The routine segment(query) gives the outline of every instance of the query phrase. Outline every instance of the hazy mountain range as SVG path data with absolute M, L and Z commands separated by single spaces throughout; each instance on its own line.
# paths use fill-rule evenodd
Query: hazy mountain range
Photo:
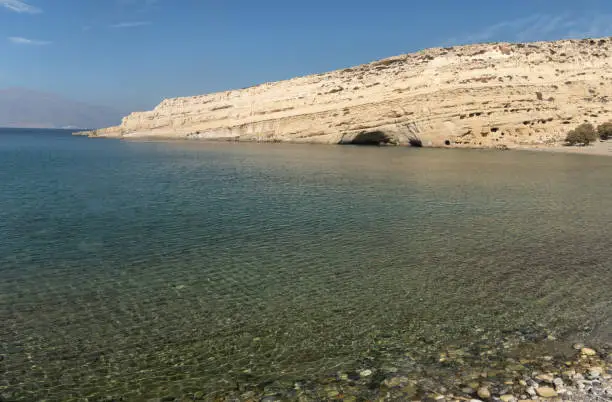
M 119 124 L 124 114 L 111 108 L 91 105 L 64 98 L 52 93 L 47 93 L 21 88 L 0 89 L 0 127 L 54 128 L 97 128 L 111 126 Z

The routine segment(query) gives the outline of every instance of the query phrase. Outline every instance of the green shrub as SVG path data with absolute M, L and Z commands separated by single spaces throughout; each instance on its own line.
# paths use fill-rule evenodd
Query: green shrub
M 612 121 L 601 124 L 601 125 L 598 126 L 597 131 L 598 135 L 601 140 L 607 140 L 611 138 L 612 138 Z
M 568 133 L 565 141 L 570 145 L 574 145 L 578 144 L 587 145 L 591 142 L 597 139 L 598 135 L 593 125 L 589 123 L 584 123 Z

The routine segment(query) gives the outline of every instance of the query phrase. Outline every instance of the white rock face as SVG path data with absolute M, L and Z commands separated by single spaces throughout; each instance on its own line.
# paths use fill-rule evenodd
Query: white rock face
M 561 142 L 569 130 L 586 121 L 597 125 L 612 118 L 612 38 L 605 38 L 521 44 L 498 43 L 428 49 L 417 53 L 393 57 L 347 69 L 259 85 L 249 88 L 192 97 L 166 99 L 151 111 L 134 113 L 124 118 L 120 126 L 89 132 L 89 136 L 190 138 L 226 140 L 280 142 L 342 143 L 378 141 L 405 144 L 416 134 L 426 146 L 446 146 L 493 147 L 501 145 L 546 145 Z

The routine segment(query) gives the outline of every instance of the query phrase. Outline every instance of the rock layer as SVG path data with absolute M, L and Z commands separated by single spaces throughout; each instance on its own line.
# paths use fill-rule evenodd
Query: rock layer
M 597 124 L 611 119 L 612 75 L 612 38 L 523 43 L 497 43 L 427 49 L 416 53 L 393 57 L 346 69 L 259 85 L 254 87 L 191 97 L 166 99 L 151 111 L 133 113 L 123 119 L 121 125 L 85 133 L 91 136 L 188 138 L 275 142 L 344 143 L 380 143 L 407 144 L 415 135 L 427 146 L 459 146 L 482 147 L 555 144 L 563 140 L 568 130 L 586 121 Z

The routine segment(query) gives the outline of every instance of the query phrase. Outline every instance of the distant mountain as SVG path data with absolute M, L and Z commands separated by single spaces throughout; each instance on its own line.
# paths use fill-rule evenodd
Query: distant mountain
M 0 89 L 0 127 L 54 128 L 98 128 L 120 124 L 122 115 L 119 111 L 104 107 L 91 105 L 67 99 L 55 94 L 40 92 L 22 88 Z

